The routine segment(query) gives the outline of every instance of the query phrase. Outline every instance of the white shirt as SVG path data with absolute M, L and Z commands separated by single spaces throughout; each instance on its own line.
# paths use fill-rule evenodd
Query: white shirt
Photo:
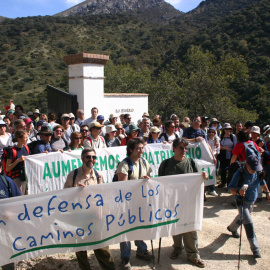
M 98 119 L 94 119 L 91 117 L 89 118 L 88 118 L 83 121 L 83 125 L 87 125 L 89 128 L 89 126 L 92 122 L 96 122 L 97 120 Z
M 89 149 L 90 148 L 95 148 L 93 149 L 102 148 L 107 148 L 106 145 L 105 141 L 103 137 L 99 136 L 98 137 L 97 139 L 94 139 L 91 134 L 85 138 L 83 142 L 83 145 L 84 147 Z

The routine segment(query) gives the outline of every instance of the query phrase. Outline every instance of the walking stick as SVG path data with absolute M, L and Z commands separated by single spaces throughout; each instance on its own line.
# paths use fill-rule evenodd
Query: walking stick
M 154 253 L 153 244 L 153 240 L 151 240 L 152 253 L 153 261 L 153 265 L 152 269 L 154 270 L 155 268 L 155 260 Z
M 161 244 L 161 239 L 163 238 L 159 238 L 159 243 L 158 256 L 158 263 L 159 265 L 160 258 Z

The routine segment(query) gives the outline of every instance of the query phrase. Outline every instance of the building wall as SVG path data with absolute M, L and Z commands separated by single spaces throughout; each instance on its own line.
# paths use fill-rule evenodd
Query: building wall
M 131 95 L 119 94 L 105 94 L 104 96 L 104 100 L 105 106 L 103 112 L 104 110 L 104 115 L 105 119 L 108 119 L 110 114 L 113 113 L 117 115 L 129 113 L 132 117 L 132 122 L 136 123 L 137 125 L 137 120 L 141 118 L 144 112 L 148 112 L 148 95 L 144 94 L 139 95 L 135 95 L 129 94 Z

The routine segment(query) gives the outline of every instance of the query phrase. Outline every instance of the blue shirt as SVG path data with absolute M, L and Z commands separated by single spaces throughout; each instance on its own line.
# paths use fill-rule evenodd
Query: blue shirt
M 51 146 L 50 143 L 45 144 L 41 139 L 40 142 L 41 143 L 39 143 L 35 146 L 34 153 L 35 154 L 43 153 L 45 151 L 52 152 Z
M 246 170 L 246 168 L 244 168 L 242 174 L 243 172 L 243 179 L 244 179 L 242 187 L 245 183 L 246 184 L 248 185 L 248 188 L 244 197 L 244 201 L 246 202 L 253 203 L 256 201 L 258 194 L 258 188 L 260 184 L 261 186 L 265 185 L 265 181 L 260 181 L 259 177 L 257 172 L 253 174 L 248 173 Z M 237 189 L 242 188 L 238 186 L 238 184 L 240 180 L 240 173 L 238 169 L 233 176 L 231 181 L 228 187 L 228 191 L 232 188 L 233 188 Z M 241 198 L 241 196 L 239 195 L 235 195 L 236 200 L 240 200 Z
M 192 127 L 189 127 L 184 130 L 183 137 L 189 139 L 193 139 L 199 137 L 203 137 L 207 142 L 207 138 L 205 132 L 201 129 L 196 130 Z
M 0 199 L 3 199 L 11 197 L 20 196 L 21 194 L 20 190 L 18 188 L 15 183 L 10 177 L 6 176 L 1 176 L 0 179 Z M 7 181 L 8 187 L 7 187 L 5 183 L 3 182 L 2 177 L 5 177 Z M 8 188 L 9 187 L 10 191 L 9 193 Z

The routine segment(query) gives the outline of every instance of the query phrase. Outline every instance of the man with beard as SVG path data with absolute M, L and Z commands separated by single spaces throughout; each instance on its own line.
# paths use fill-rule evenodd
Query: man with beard
M 102 175 L 94 169 L 94 167 L 97 158 L 95 150 L 92 148 L 88 149 L 84 149 L 81 154 L 81 158 L 83 163 L 82 167 L 79 168 L 72 171 L 68 174 L 66 182 L 63 188 L 68 188 L 81 186 L 84 187 L 87 185 L 93 185 L 105 183 L 104 182 Z M 114 261 L 108 246 L 107 247 L 96 249 L 94 251 L 96 257 L 102 269 L 107 270 L 111 269 L 115 269 Z M 91 270 L 90 265 L 87 256 L 87 251 L 86 250 L 77 252 L 76 253 L 78 261 L 79 267 L 84 270 Z

